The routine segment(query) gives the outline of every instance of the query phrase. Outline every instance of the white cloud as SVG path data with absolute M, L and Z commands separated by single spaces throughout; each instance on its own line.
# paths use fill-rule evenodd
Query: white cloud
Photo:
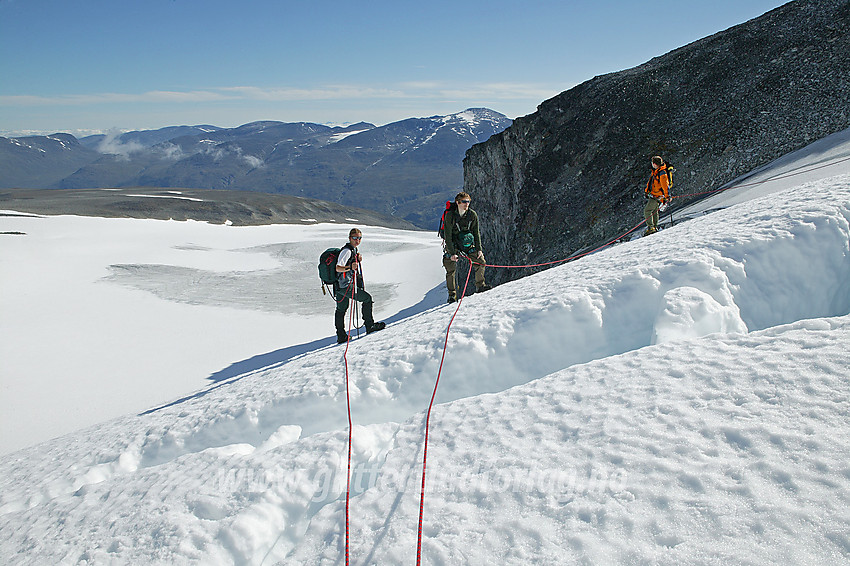
M 29 106 L 39 106 L 66 105 L 70 106 L 121 103 L 192 103 L 231 100 L 238 97 L 229 96 L 215 90 L 181 91 L 151 91 L 143 93 L 99 93 L 64 95 L 49 96 L 31 95 L 14 95 L 0 96 L 0 106 L 22 107 Z
M 100 153 L 117 155 L 127 159 L 131 153 L 135 153 L 145 150 L 144 146 L 136 142 L 123 142 L 118 137 L 123 133 L 119 130 L 113 129 L 108 132 L 103 140 L 98 144 L 97 149 Z
M 512 99 L 523 98 L 544 99 L 566 89 L 561 85 L 529 84 L 517 83 L 459 84 L 428 81 L 417 81 L 382 87 L 359 85 L 326 85 L 312 88 L 243 86 L 221 87 L 188 91 L 167 91 L 159 90 L 140 93 L 96 93 L 47 96 L 33 95 L 14 95 L 0 96 L 0 106 L 16 107 L 62 105 L 72 106 L 83 105 L 131 103 L 172 104 L 248 100 L 271 101 L 299 101 L 345 99 L 414 99 L 429 98 L 488 99 Z
M 39 133 L 60 131 L 73 132 L 96 127 L 103 131 L 115 126 L 132 129 L 151 129 L 177 123 L 207 123 L 231 127 L 257 120 L 268 120 L 349 123 L 361 121 L 383 124 L 407 118 L 450 114 L 469 107 L 489 107 L 512 118 L 532 113 L 540 103 L 571 86 L 554 81 L 550 83 L 434 81 L 425 79 L 417 81 L 376 84 L 333 84 L 300 86 L 282 85 L 269 87 L 253 85 L 219 86 L 182 91 L 154 90 L 136 93 L 97 93 L 41 96 L 37 95 L 0 96 L 0 120 L 7 130 L 19 131 L 40 129 Z
M 261 168 L 264 164 L 263 160 L 257 157 L 249 155 L 241 155 L 241 157 L 247 164 L 253 168 Z
M 352 85 L 331 85 L 315 88 L 274 87 L 270 88 L 246 86 L 224 87 L 219 90 L 237 98 L 242 98 L 255 100 L 276 101 L 319 100 L 328 99 L 358 99 L 381 98 L 399 98 L 409 96 L 402 90 L 387 88 L 377 88 Z
M 178 161 L 184 157 L 184 153 L 181 147 L 177 145 L 170 143 L 160 145 L 159 149 L 162 154 L 162 158 L 167 160 Z

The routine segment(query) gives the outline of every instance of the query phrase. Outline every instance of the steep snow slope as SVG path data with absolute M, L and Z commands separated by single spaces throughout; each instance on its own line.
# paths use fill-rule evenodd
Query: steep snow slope
M 762 167 L 748 173 L 720 188 L 718 193 L 688 207 L 676 214 L 688 217 L 745 202 L 754 198 L 771 194 L 806 183 L 847 172 L 850 168 L 850 128 L 825 137 L 799 150 L 787 154 Z M 686 176 L 688 172 L 682 171 Z
M 850 355 L 846 347 L 850 333 L 850 175 L 840 175 L 741 204 L 463 300 L 453 325 L 431 425 L 428 489 L 424 503 L 424 564 L 634 563 L 687 564 L 831 564 L 850 561 L 850 420 Z M 343 348 L 333 345 L 255 372 L 242 373 L 148 414 L 123 418 L 7 456 L 0 463 L 0 557 L 6 562 L 129 562 L 231 564 L 338 564 L 343 562 L 347 421 Z M 454 304 L 428 310 L 351 344 L 347 363 L 354 425 L 351 554 L 353 564 L 393 564 L 414 562 L 424 421 Z

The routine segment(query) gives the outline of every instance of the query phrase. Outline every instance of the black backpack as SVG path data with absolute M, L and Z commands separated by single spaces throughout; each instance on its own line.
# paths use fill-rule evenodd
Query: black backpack
M 675 172 L 675 168 L 670 164 L 666 162 L 666 169 L 665 171 L 668 178 L 668 190 L 672 189 L 673 183 L 673 173 Z

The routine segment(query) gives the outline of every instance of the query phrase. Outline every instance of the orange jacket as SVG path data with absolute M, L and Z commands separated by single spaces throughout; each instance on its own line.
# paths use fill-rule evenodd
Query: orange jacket
M 663 164 L 653 171 L 647 183 L 645 194 L 660 200 L 667 200 L 669 197 L 669 181 L 667 173 L 667 164 Z

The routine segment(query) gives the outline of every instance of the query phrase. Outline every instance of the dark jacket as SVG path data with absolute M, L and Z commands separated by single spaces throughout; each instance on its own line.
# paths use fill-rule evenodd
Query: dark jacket
M 470 208 L 462 217 L 455 208 L 446 212 L 445 223 L 445 232 L 446 252 L 449 256 L 457 254 L 460 247 L 461 237 L 463 233 L 471 233 L 474 239 L 474 250 L 468 251 L 484 251 L 482 246 L 477 213 Z

